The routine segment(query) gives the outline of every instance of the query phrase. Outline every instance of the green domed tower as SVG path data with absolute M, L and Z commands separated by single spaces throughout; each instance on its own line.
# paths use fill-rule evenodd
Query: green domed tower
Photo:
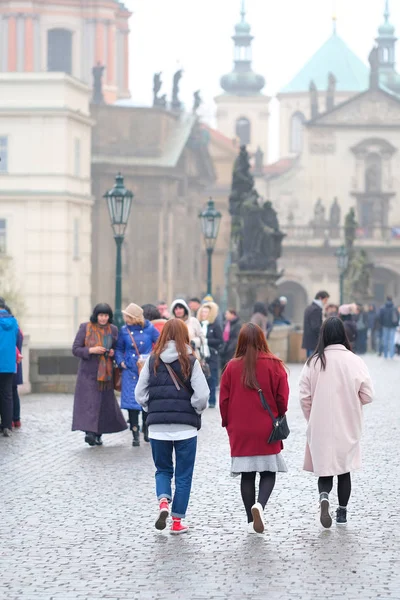
M 241 1 L 241 20 L 235 25 L 235 32 L 232 37 L 234 44 L 234 65 L 231 72 L 221 77 L 220 83 L 223 93 L 216 98 L 217 108 L 217 127 L 225 135 L 232 139 L 237 139 L 238 143 L 247 145 L 250 152 L 254 153 L 260 148 L 264 156 L 264 163 L 267 159 L 268 147 L 268 135 L 269 113 L 268 107 L 270 99 L 261 93 L 266 83 L 263 76 L 255 73 L 252 69 L 252 43 L 254 38 L 251 33 L 251 27 L 246 18 L 245 0 Z

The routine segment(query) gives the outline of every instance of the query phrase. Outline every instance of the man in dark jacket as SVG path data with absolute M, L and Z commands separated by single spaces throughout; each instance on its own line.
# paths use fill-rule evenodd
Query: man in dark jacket
M 395 352 L 395 344 L 394 342 L 396 329 L 399 324 L 399 313 L 393 302 L 392 298 L 388 295 L 385 305 L 381 308 L 379 318 L 382 329 L 382 341 L 383 351 L 385 359 L 389 356 L 393 359 Z
M 225 314 L 225 318 L 226 320 L 223 333 L 223 345 L 221 353 L 222 368 L 233 358 L 235 352 L 240 331 L 242 324 L 235 310 L 233 309 L 228 309 Z
M 302 346 L 307 352 L 307 357 L 311 356 L 317 345 L 318 340 L 323 318 L 323 310 L 329 299 L 329 294 L 325 291 L 319 291 L 316 295 L 312 303 L 305 309 L 304 316 L 303 341 Z

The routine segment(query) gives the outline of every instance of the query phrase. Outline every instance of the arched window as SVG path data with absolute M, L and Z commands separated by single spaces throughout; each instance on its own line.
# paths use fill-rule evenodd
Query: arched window
M 68 74 L 72 74 L 72 32 L 66 29 L 56 28 L 48 31 L 48 40 L 47 67 L 48 71 L 64 72 Z
M 300 112 L 295 112 L 291 118 L 290 139 L 290 151 L 293 153 L 298 154 L 302 152 L 303 146 L 303 130 L 305 119 L 306 121 L 304 114 Z
M 250 144 L 251 140 L 251 124 L 249 120 L 245 117 L 240 117 L 236 122 L 236 135 L 239 139 L 241 145 L 246 145 Z
M 365 162 L 365 192 L 381 192 L 382 186 L 382 159 L 380 154 L 374 152 L 367 155 Z

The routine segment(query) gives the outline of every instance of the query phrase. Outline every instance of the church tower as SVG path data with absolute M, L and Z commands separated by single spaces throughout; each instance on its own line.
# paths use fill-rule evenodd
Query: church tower
M 131 14 L 122 3 L 116 0 L 59 0 L 55 3 L 50 0 L 27 0 L 22 3 L 15 0 L 3 0 L 0 4 L 0 72 L 64 72 L 92 86 L 92 68 L 98 63 L 104 66 L 103 91 L 106 102 L 113 103 L 119 98 L 129 98 L 129 52 L 128 41 L 129 33 L 128 20 Z
M 395 33 L 395 27 L 390 21 L 390 17 L 389 0 L 385 0 L 384 21 L 378 30 L 378 36 L 376 40 L 379 49 L 380 77 L 380 84 L 387 87 L 398 95 L 400 92 L 400 76 L 396 71 L 396 45 L 397 39 Z
M 268 162 L 269 105 L 270 98 L 262 94 L 265 83 L 264 77 L 253 72 L 252 67 L 252 41 L 251 28 L 246 20 L 245 1 L 242 0 L 241 15 L 241 20 L 235 27 L 235 33 L 232 38 L 234 42 L 234 66 L 232 71 L 222 77 L 220 82 L 224 93 L 214 98 L 217 105 L 217 129 L 230 139 L 238 139 L 240 144 L 246 144 L 250 152 L 255 153 L 259 148 L 264 154 L 264 164 Z

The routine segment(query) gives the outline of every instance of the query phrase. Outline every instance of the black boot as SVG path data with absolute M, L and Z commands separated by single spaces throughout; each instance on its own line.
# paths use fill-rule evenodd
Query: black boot
M 140 439 L 139 430 L 137 426 L 134 426 L 132 429 L 132 433 L 133 437 L 132 446 L 135 447 L 139 447 L 140 445 Z
M 148 431 L 148 427 L 146 423 L 144 423 L 142 427 L 143 437 L 144 435 L 144 441 L 148 443 L 149 441 Z
M 95 444 L 99 446 L 103 445 L 102 436 L 100 435 L 96 435 L 95 438 Z
M 95 446 L 96 444 L 96 437 L 94 433 L 92 432 L 86 432 L 85 438 L 85 442 L 89 445 L 91 446 Z

